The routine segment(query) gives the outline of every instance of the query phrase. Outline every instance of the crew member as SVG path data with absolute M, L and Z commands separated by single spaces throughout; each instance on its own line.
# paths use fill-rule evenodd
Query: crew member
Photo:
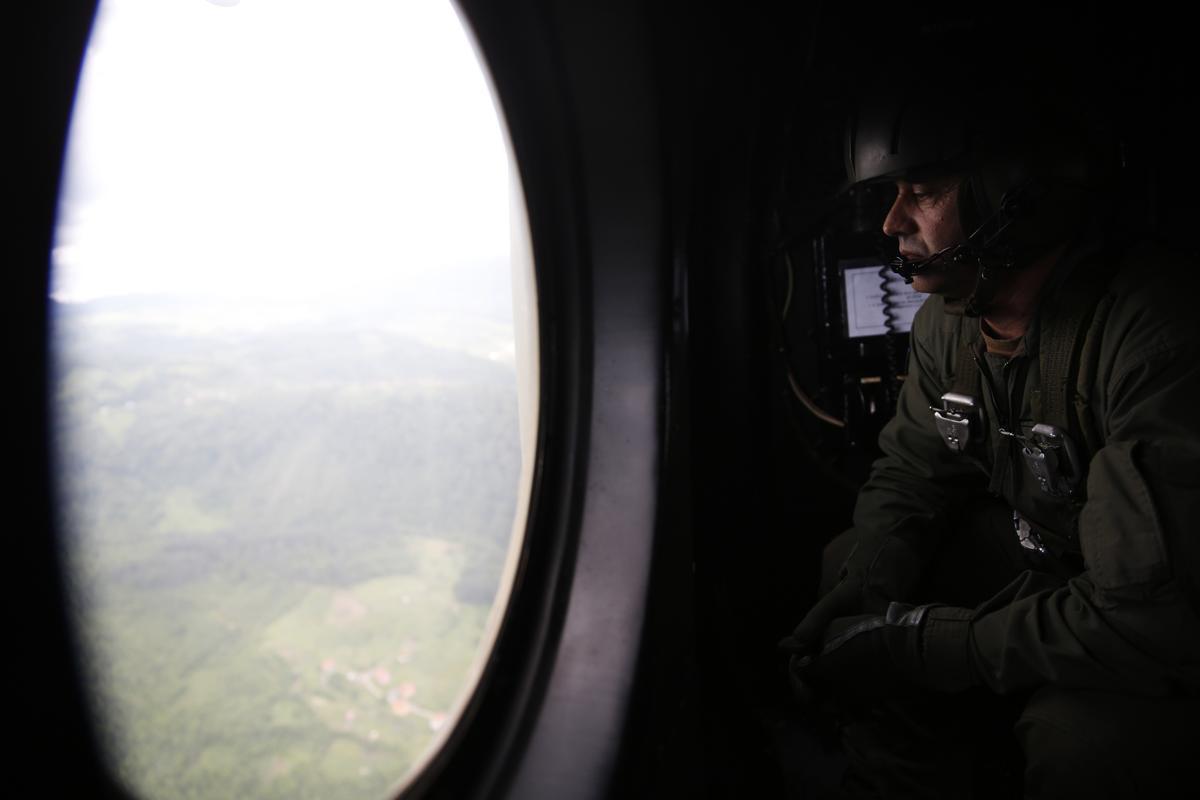
M 1200 333 L 1196 266 L 1152 245 L 1121 243 L 1098 200 L 1116 179 L 1066 95 L 1039 70 L 973 71 L 951 58 L 864 101 L 850 127 L 846 156 L 852 182 L 894 183 L 897 193 L 881 227 L 897 248 L 895 268 L 929 296 L 913 322 L 909 365 L 895 416 L 879 437 L 882 454 L 858 496 L 852 528 L 828 546 L 820 599 L 781 646 L 791 653 L 791 674 L 800 697 L 835 711 L 850 764 L 843 791 L 862 796 L 977 797 L 995 796 L 1098 797 L 1173 796 L 1200 753 L 1200 534 Z

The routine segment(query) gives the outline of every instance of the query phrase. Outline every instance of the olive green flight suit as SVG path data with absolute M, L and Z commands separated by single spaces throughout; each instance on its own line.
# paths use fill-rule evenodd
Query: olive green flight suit
M 839 572 L 863 583 L 863 611 L 878 613 L 887 600 L 946 603 L 927 617 L 924 656 L 932 678 L 944 689 L 1000 696 L 1025 752 L 1027 785 L 1047 778 L 1048 741 L 1045 731 L 1054 727 L 1104 730 L 1097 718 L 1129 725 L 1124 734 L 1104 731 L 1111 747 L 1143 762 L 1150 778 L 1120 785 L 1110 772 L 1125 773 L 1118 756 L 1094 751 L 1096 783 L 1111 794 L 1154 780 L 1186 753 L 1199 756 L 1200 705 L 1200 397 L 1200 286 L 1195 265 L 1145 247 L 1122 258 L 1108 286 L 1111 304 L 1106 322 L 1087 345 L 1094 358 L 1079 389 L 1079 425 L 1092 425 L 1103 443 L 1089 458 L 1084 502 L 1070 502 L 1044 494 L 1024 462 L 1017 438 L 1000 434 L 1000 428 L 1026 435 L 1042 416 L 1048 393 L 1065 391 L 1062 386 L 1043 386 L 1039 359 L 1048 311 L 1088 273 L 1103 266 L 1106 251 L 1093 245 L 1074 248 L 1059 262 L 1021 352 L 1009 360 L 983 353 L 977 318 L 965 316 L 939 296 L 930 296 L 913 321 L 909 369 L 896 415 L 880 436 L 881 456 L 858 497 L 852 529 L 833 543 L 827 554 L 855 546 Z M 942 441 L 930 411 L 954 385 L 959 346 L 977 347 L 977 368 L 983 370 L 983 419 L 967 454 L 955 454 Z M 1021 547 L 1011 518 L 1015 509 L 1044 544 L 1044 553 Z M 868 762 L 889 746 L 885 738 L 860 745 Z M 936 714 L 954 718 L 954 703 Z M 1085 785 L 1066 768 L 1077 789 Z

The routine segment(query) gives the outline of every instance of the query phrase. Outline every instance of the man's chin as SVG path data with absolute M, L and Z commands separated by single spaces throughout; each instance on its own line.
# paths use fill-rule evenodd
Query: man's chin
M 943 275 L 917 275 L 913 277 L 912 287 L 914 291 L 927 294 L 936 293 L 940 293 L 946 289 L 946 282 Z
M 969 298 L 974 290 L 975 281 L 974 276 L 961 275 L 954 272 L 932 272 L 927 274 L 920 274 L 913 276 L 912 288 L 917 292 L 929 294 L 939 294 L 949 300 Z

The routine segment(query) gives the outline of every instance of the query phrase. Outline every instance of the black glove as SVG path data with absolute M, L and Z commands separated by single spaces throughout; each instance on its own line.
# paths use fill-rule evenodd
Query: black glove
M 975 683 L 967 655 L 967 636 L 970 614 L 969 610 L 937 605 L 914 606 L 892 602 L 884 615 L 862 615 L 836 618 L 829 625 L 818 653 L 807 650 L 795 651 L 790 663 L 793 685 L 801 696 L 814 688 L 864 698 L 898 697 L 912 694 L 921 689 L 959 690 Z M 936 616 L 944 638 L 931 650 L 924 638 L 928 621 Z M 942 647 L 942 640 L 951 645 Z
M 841 570 L 841 580 L 812 607 L 790 636 L 779 642 L 779 647 L 787 652 L 815 654 L 826 638 L 826 629 L 836 618 L 864 614 L 884 614 L 893 598 L 901 597 L 911 588 L 910 584 L 921 574 L 921 559 L 918 553 L 898 537 L 888 536 L 880 538 L 860 541 L 851 552 Z
M 796 654 L 812 654 L 819 650 L 825 637 L 825 632 L 830 623 L 837 618 L 863 612 L 861 582 L 851 578 L 845 578 L 825 595 L 818 600 L 790 635 L 779 642 L 778 647 L 785 652 Z
M 915 686 L 923 683 L 923 665 L 921 657 L 921 636 L 924 619 L 929 606 L 914 606 L 892 602 L 884 615 L 864 615 L 836 618 L 827 628 L 819 653 L 805 653 L 792 660 L 791 668 L 805 684 L 835 688 L 862 697 L 892 697 L 911 693 Z

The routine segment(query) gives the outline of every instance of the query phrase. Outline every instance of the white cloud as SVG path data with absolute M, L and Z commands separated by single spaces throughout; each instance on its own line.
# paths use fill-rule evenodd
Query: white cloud
M 55 260 L 54 295 L 67 300 L 133 292 L 195 292 L 305 296 L 369 290 L 403 292 L 408 282 L 433 269 L 443 273 L 461 262 L 508 264 L 508 156 L 489 90 L 468 38 L 447 0 L 244 0 L 236 4 L 186 0 L 104 0 L 87 57 L 75 116 Z

